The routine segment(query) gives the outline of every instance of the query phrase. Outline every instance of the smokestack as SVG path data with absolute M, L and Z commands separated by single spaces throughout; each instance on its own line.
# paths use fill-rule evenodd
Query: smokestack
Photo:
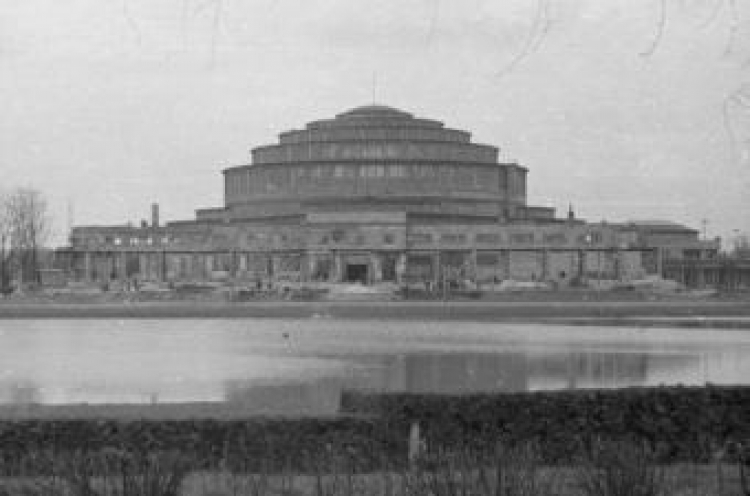
M 159 207 L 158 203 L 153 203 L 151 206 L 151 223 L 153 228 L 155 228 L 159 227 Z

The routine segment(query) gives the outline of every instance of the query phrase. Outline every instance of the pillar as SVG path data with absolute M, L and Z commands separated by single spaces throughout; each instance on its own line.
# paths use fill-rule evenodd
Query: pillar
M 84 272 L 83 276 L 85 282 L 91 282 L 92 278 L 92 267 L 91 252 L 87 251 L 84 254 Z
M 370 256 L 370 270 L 368 270 L 368 276 L 370 284 L 374 283 L 378 283 L 382 281 L 382 270 L 381 255 L 371 251 Z
M 578 251 L 578 277 L 582 282 L 585 278 L 586 258 L 586 251 L 582 249 Z
M 165 283 L 168 279 L 168 275 L 167 256 L 166 250 L 162 250 L 161 255 L 161 269 L 160 280 Z
M 620 281 L 622 272 L 621 267 L 621 251 L 616 248 L 613 252 L 614 276 L 616 278 L 614 279 Z
M 404 252 L 398 254 L 396 264 L 396 283 L 400 285 L 402 284 L 405 273 L 406 275 L 407 265 L 407 254 Z
M 205 275 L 205 279 L 210 280 L 213 272 L 214 260 L 214 254 L 209 253 L 203 255 L 203 270 Z
M 470 279 L 474 286 L 477 286 L 477 250 L 472 248 L 469 261 Z
M 441 259 L 441 253 L 438 249 L 434 254 L 433 275 L 433 281 L 435 285 L 439 285 L 441 281 L 442 272 Z
M 334 251 L 332 254 L 333 261 L 332 262 L 332 270 L 329 278 L 329 282 L 341 282 L 343 277 L 343 266 L 341 254 Z
M 663 254 L 661 249 L 659 248 L 655 248 L 656 268 L 656 272 L 658 276 L 662 277 L 664 276 L 663 271 Z
M 206 274 L 205 265 L 206 267 L 205 259 L 205 255 L 201 253 L 193 253 L 192 257 L 191 264 L 192 273 L 196 279 L 203 280 L 206 278 Z
M 122 251 L 117 253 L 116 256 L 117 276 L 120 281 L 124 281 L 126 278 L 126 252 Z
M 701 288 L 705 287 L 705 271 L 703 267 L 702 267 L 700 263 L 696 263 L 695 265 L 696 275 L 696 284 L 697 288 Z
M 512 252 L 509 250 L 505 250 L 505 279 L 512 279 L 510 270 L 511 268 L 512 261 L 510 258 L 510 256 Z
M 306 251 L 302 251 L 299 255 L 300 256 L 299 267 L 299 282 L 305 282 L 309 280 L 308 271 L 309 264 L 308 263 L 308 254 Z
M 143 252 L 138 253 L 139 264 L 139 268 L 138 279 L 141 281 L 148 277 L 149 259 L 148 254 Z
M 306 278 L 307 281 L 312 281 L 316 271 L 317 260 L 317 256 L 313 253 L 308 252 L 306 256 L 307 260 L 306 267 L 307 265 Z

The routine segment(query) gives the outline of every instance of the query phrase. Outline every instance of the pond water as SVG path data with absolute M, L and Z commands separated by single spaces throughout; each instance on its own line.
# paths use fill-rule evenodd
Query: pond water
M 577 388 L 607 388 L 667 384 L 750 384 L 750 332 L 735 330 L 604 327 L 583 327 L 504 323 L 341 320 L 325 319 L 260 319 L 216 320 L 0 320 L 0 404 L 155 403 L 198 401 L 238 403 L 252 413 L 331 413 L 337 410 L 342 389 L 400 392 L 457 393 L 484 391 L 520 391 Z

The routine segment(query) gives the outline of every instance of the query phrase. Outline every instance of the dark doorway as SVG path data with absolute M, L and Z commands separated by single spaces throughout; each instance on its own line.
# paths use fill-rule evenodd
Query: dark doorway
M 346 269 L 346 282 L 360 282 L 363 284 L 367 284 L 368 268 L 367 264 L 347 264 Z

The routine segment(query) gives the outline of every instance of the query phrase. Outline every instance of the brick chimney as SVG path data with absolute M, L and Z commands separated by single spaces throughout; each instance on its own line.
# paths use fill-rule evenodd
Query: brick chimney
M 159 207 L 158 203 L 153 203 L 151 206 L 151 223 L 153 228 L 155 228 L 159 227 Z

